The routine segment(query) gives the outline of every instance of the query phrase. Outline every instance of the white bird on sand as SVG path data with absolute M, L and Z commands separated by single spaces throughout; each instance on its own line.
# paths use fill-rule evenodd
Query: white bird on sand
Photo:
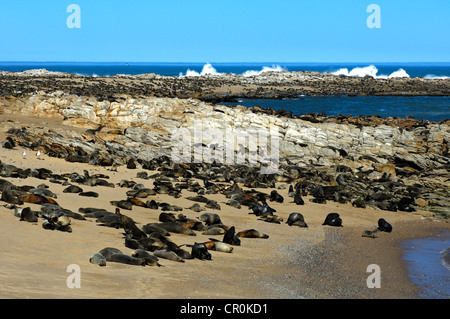
M 26 156 L 26 151 L 24 150 L 22 155 L 24 159 Z
M 39 149 L 36 154 L 36 155 L 38 158 L 39 160 L 40 158 L 41 153 Z

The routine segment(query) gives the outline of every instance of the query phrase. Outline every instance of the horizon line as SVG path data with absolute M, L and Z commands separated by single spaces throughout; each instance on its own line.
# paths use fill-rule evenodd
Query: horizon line
M 337 63 L 402 63 L 431 63 L 450 64 L 450 61 L 324 61 L 326 62 L 320 61 L 263 61 L 259 62 L 241 61 L 237 62 L 227 61 L 217 61 L 213 62 L 203 61 L 144 61 L 49 61 L 33 61 L 0 61 L 0 63 L 123 63 L 127 64 L 132 63 L 156 63 L 179 64 L 199 63 L 212 64 L 217 63 L 232 64 L 236 64 L 243 63 L 252 64 L 275 63 L 291 63 L 289 64 L 297 63 L 301 64 L 312 63 L 322 64 Z

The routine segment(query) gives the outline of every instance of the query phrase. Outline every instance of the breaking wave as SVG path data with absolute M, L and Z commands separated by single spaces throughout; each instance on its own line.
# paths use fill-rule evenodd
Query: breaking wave
M 216 72 L 218 71 L 209 63 L 206 63 L 203 67 L 201 72 L 200 73 L 194 70 L 188 69 L 185 74 L 184 74 L 180 72 L 179 77 L 196 77 L 208 75 L 221 75 L 225 73 Z M 261 70 L 248 70 L 241 74 L 246 77 L 251 76 L 256 76 L 266 72 L 279 72 L 287 70 L 279 65 L 272 65 L 271 67 L 265 66 L 263 66 Z
M 423 77 L 426 79 L 449 79 L 450 77 L 446 76 L 439 76 L 432 74 L 428 74 Z
M 404 77 L 408 78 L 410 77 L 405 70 L 401 68 L 394 72 L 389 75 L 377 75 L 378 69 L 373 65 L 363 67 L 356 67 L 349 71 L 347 68 L 342 68 L 330 74 L 336 75 L 340 75 L 358 77 L 370 76 L 374 78 L 384 79 L 397 78 L 404 78 Z
M 279 65 L 272 65 L 272 67 L 263 66 L 263 67 L 260 71 L 252 70 L 245 71 L 242 75 L 246 77 L 249 76 L 256 76 L 266 72 L 279 72 L 284 71 L 286 70 Z
M 209 63 L 208 63 L 204 65 L 201 72 L 200 73 L 194 70 L 190 70 L 190 69 L 187 70 L 185 75 L 184 76 L 181 72 L 179 76 L 182 77 L 195 77 L 207 75 L 221 75 L 222 73 L 217 72 L 217 70 Z

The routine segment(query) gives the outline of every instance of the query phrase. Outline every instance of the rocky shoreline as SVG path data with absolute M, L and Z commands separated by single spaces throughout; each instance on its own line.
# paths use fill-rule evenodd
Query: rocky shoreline
M 387 79 L 376 79 L 369 76 L 363 77 L 340 76 L 307 71 L 301 72 L 267 72 L 262 75 L 249 76 L 235 75 L 209 75 L 197 77 L 175 77 L 152 74 L 130 75 L 118 75 L 110 77 L 94 77 L 42 70 L 30 70 L 22 72 L 0 72 L 0 91 L 2 96 L 19 96 L 29 94 L 39 90 L 49 93 L 59 91 L 74 95 L 91 96 L 111 102 L 124 95 L 140 98 L 148 96 L 178 98 L 186 99 L 193 98 L 208 102 L 236 102 L 239 98 L 262 99 L 272 99 L 295 98 L 303 95 L 324 96 L 337 95 L 358 96 L 362 95 L 371 96 L 450 96 L 450 79 L 397 78 Z
M 240 182 L 249 187 L 273 188 L 276 182 L 288 182 L 294 184 L 306 196 L 313 196 L 318 202 L 335 201 L 341 203 L 351 203 L 355 206 L 395 211 L 400 209 L 413 211 L 417 209 L 433 211 L 439 216 L 448 217 L 450 204 L 449 199 L 450 183 L 449 156 L 450 126 L 448 121 L 437 123 L 407 119 L 383 119 L 376 117 L 327 117 L 316 114 L 310 118 L 287 117 L 283 114 L 239 107 L 235 108 L 207 103 L 194 99 L 162 98 L 154 97 L 138 98 L 123 95 L 113 101 L 99 99 L 93 96 L 81 96 L 58 91 L 50 93 L 41 91 L 19 96 L 4 96 L 0 98 L 0 114 L 17 114 L 57 119 L 66 125 L 73 126 L 74 130 L 54 130 L 39 126 L 23 126 L 5 120 L 1 125 L 4 133 L 17 145 L 72 162 L 78 162 L 111 167 L 138 164 L 145 170 L 154 170 L 164 168 L 165 174 L 207 176 L 212 181 Z M 258 165 L 253 166 L 248 163 L 231 165 L 185 163 L 185 166 L 173 163 L 170 157 L 174 146 L 173 133 L 182 128 L 192 135 L 195 121 L 201 121 L 206 128 L 242 130 L 276 128 L 279 141 L 279 169 L 277 174 L 266 175 L 260 173 Z M 213 140 L 203 139 L 202 151 L 211 147 Z M 3 169 L 2 174 L 18 174 L 14 170 L 9 173 Z M 10 147 L 5 139 L 2 147 Z M 240 151 L 236 144 L 234 152 Z M 249 152 L 248 144 L 245 151 Z

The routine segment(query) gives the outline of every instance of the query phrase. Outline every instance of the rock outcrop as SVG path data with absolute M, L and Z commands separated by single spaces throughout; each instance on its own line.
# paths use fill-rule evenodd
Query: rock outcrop
M 270 138 L 267 139 L 269 150 L 278 152 L 279 158 L 275 181 L 320 184 L 342 190 L 357 186 L 350 196 L 340 195 L 339 200 L 347 201 L 361 198 L 366 202 L 387 200 L 400 194 L 410 196 L 421 207 L 433 207 L 448 214 L 450 180 L 449 161 L 450 123 L 444 121 L 440 123 L 403 119 L 368 117 L 324 117 L 314 113 L 310 118 L 286 117 L 281 114 L 264 112 L 239 106 L 235 108 L 207 103 L 193 99 L 163 98 L 152 97 L 142 98 L 123 97 L 119 100 L 111 101 L 83 96 L 73 95 L 58 91 L 51 93 L 40 92 L 19 97 L 0 97 L 0 112 L 63 119 L 65 124 L 90 129 L 85 131 L 55 130 L 17 127 L 14 123 L 4 122 L 1 127 L 17 144 L 30 149 L 40 149 L 49 156 L 61 157 L 73 162 L 82 162 L 106 166 L 125 165 L 132 159 L 141 164 L 141 168 L 153 169 L 152 160 L 163 157 L 170 158 L 174 148 L 180 140 L 173 137 L 180 131 L 194 142 L 196 124 L 201 123 L 203 135 L 199 146 L 203 154 L 214 145 L 223 142 L 207 132 L 222 132 L 221 139 L 225 140 L 228 132 L 242 132 L 248 136 L 250 131 L 259 130 L 274 134 L 278 139 L 278 147 L 271 150 Z M 246 154 L 244 165 L 249 164 L 252 147 L 248 141 L 244 145 L 232 144 L 235 155 L 242 151 Z M 376 187 L 370 186 L 373 181 L 378 182 Z M 254 187 L 251 181 L 246 181 L 250 187 Z M 396 194 L 398 188 L 403 191 Z

